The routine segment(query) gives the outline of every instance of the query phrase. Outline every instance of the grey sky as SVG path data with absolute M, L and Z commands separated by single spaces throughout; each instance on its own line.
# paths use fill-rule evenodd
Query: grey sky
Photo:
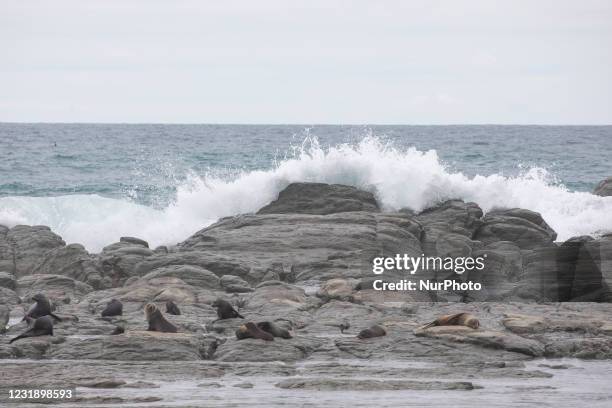
M 612 124 L 612 1 L 332 1 L 208 1 L 46 1 L 0 0 L 0 121 L 89 122 L 262 123 L 401 123 L 413 124 L 486 123 Z

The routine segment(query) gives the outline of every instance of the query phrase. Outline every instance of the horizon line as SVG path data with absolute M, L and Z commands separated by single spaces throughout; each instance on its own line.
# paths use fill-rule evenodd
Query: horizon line
M 39 121 L 0 121 L 0 124 L 35 125 L 188 125 L 227 126 L 526 126 L 534 126 L 553 127 L 557 126 L 572 127 L 584 127 L 588 126 L 593 127 L 599 127 L 612 126 L 612 123 L 600 124 L 591 124 L 569 123 L 558 124 L 552 123 L 310 123 L 306 122 L 300 123 L 283 123 L 279 122 L 273 123 L 258 122 L 254 123 L 244 122 L 143 122 L 91 122 Z

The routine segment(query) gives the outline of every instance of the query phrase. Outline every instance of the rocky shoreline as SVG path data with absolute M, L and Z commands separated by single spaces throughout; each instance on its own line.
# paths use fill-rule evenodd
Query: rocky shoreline
M 528 363 L 538 358 L 612 359 L 612 231 L 603 231 L 599 237 L 575 237 L 563 243 L 555 242 L 556 234 L 539 214 L 525 209 L 497 209 L 484 214 L 477 204 L 452 199 L 417 214 L 408 209 L 390 213 L 381 210 L 373 194 L 346 186 L 295 182 L 280 193 L 278 199 L 256 213 L 224 218 L 173 247 L 150 248 L 146 241 L 128 236 L 90 255 L 81 244 L 67 244 L 46 226 L 0 227 L 0 323 L 10 320 L 10 328 L 0 339 L 0 358 L 7 369 L 2 374 L 0 404 L 9 388 L 45 386 L 79 387 L 77 406 L 103 404 L 171 405 L 179 400 L 171 393 L 152 397 L 152 390 L 189 381 L 208 392 L 204 398 L 213 398 L 215 389 L 233 387 L 244 394 L 271 386 L 292 396 L 297 390 L 403 392 L 487 392 L 487 378 L 515 379 L 521 387 L 555 375 L 550 367 L 531 369 Z M 486 256 L 486 269 L 460 275 L 429 271 L 409 276 L 393 270 L 376 277 L 372 274 L 372 258 L 399 254 L 414 256 L 469 257 Z M 21 319 L 36 292 L 51 298 L 62 321 L 55 326 L 55 335 L 24 339 L 9 345 L 9 339 L 27 327 Z M 424 278 L 436 281 L 447 279 L 482 283 L 481 291 L 445 292 L 384 292 L 373 290 L 373 278 L 389 281 Z M 293 331 L 293 338 L 268 342 L 253 339 L 237 340 L 233 333 L 244 321 L 276 321 Z M 148 332 L 142 306 L 151 301 L 160 306 L 170 299 L 180 306 L 182 315 L 166 317 L 179 328 L 179 334 Z M 470 312 L 481 321 L 477 330 L 462 326 L 441 326 L 421 331 L 419 327 L 443 314 Z M 212 304 L 219 296 L 233 303 L 246 319 L 217 320 Z M 387 336 L 363 340 L 356 339 L 357 332 L 374 324 L 386 326 Z M 124 304 L 122 317 L 102 318 L 100 312 L 112 298 Z M 110 336 L 117 324 L 127 328 L 124 334 Z M 215 403 L 220 407 L 234 392 L 227 392 L 228 396 Z M 345 323 L 351 326 L 342 334 L 339 327 Z M 610 191 L 602 181 L 598 192 Z M 113 391 L 102 396 L 99 389 Z

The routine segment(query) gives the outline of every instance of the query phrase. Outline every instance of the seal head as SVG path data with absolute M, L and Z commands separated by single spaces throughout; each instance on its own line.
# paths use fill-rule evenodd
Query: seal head
M 152 303 L 148 303 L 144 308 L 146 320 L 147 320 L 149 325 L 147 331 L 155 331 L 169 333 L 177 333 L 177 327 L 175 326 L 166 319 L 156 305 Z

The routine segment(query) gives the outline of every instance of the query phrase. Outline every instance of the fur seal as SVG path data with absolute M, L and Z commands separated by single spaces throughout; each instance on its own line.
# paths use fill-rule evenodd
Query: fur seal
M 350 323 L 345 321 L 346 322 L 341 323 L 339 326 L 341 333 L 344 334 L 344 331 L 350 329 Z
M 125 328 L 122 326 L 116 326 L 114 330 L 111 334 L 112 335 L 117 335 L 125 333 Z
M 219 318 L 214 321 L 233 318 L 240 318 L 244 319 L 244 317 L 237 312 L 230 303 L 222 299 L 218 298 L 212 303 L 212 307 L 216 308 L 218 317 Z
M 32 305 L 22 320 L 28 320 L 28 318 L 35 319 L 45 316 L 49 316 L 53 317 L 56 321 L 62 321 L 62 319 L 52 313 L 51 304 L 47 297 L 43 294 L 40 293 L 33 296 L 32 298 L 36 303 Z
M 166 312 L 167 314 L 176 315 L 181 315 L 181 312 L 177 305 L 172 301 L 170 300 L 166 302 Z
M 148 303 L 144 309 L 146 318 L 149 324 L 147 331 L 154 331 L 170 333 L 177 333 L 177 328 L 165 318 L 161 312 L 154 303 Z
M 267 341 L 273 341 L 274 337 L 273 335 L 260 329 L 255 323 L 251 322 L 247 322 L 239 327 L 236 331 L 236 336 L 238 340 L 249 338 L 260 339 Z
M 292 337 L 291 333 L 287 330 L 281 327 L 273 322 L 265 321 L 263 322 L 259 322 L 256 324 L 259 329 L 272 335 L 275 337 L 280 337 L 286 339 L 291 339 Z
M 374 325 L 367 329 L 362 330 L 357 336 L 357 338 L 362 339 L 378 337 L 384 336 L 387 334 L 385 328 L 379 325 Z
M 469 327 L 473 329 L 478 329 L 480 325 L 479 320 L 474 316 L 465 312 L 460 313 L 442 316 L 431 322 L 421 327 L 420 329 L 425 329 L 436 326 L 450 326 L 454 325 L 465 326 Z
M 116 299 L 112 299 L 101 313 L 102 318 L 103 317 L 107 317 L 118 316 L 122 315 L 123 309 L 123 303 Z
M 46 315 L 35 319 L 32 327 L 20 335 L 10 340 L 9 344 L 15 341 L 23 338 L 49 335 L 53 336 L 53 322 L 50 316 Z M 28 322 L 33 318 L 27 317 Z

